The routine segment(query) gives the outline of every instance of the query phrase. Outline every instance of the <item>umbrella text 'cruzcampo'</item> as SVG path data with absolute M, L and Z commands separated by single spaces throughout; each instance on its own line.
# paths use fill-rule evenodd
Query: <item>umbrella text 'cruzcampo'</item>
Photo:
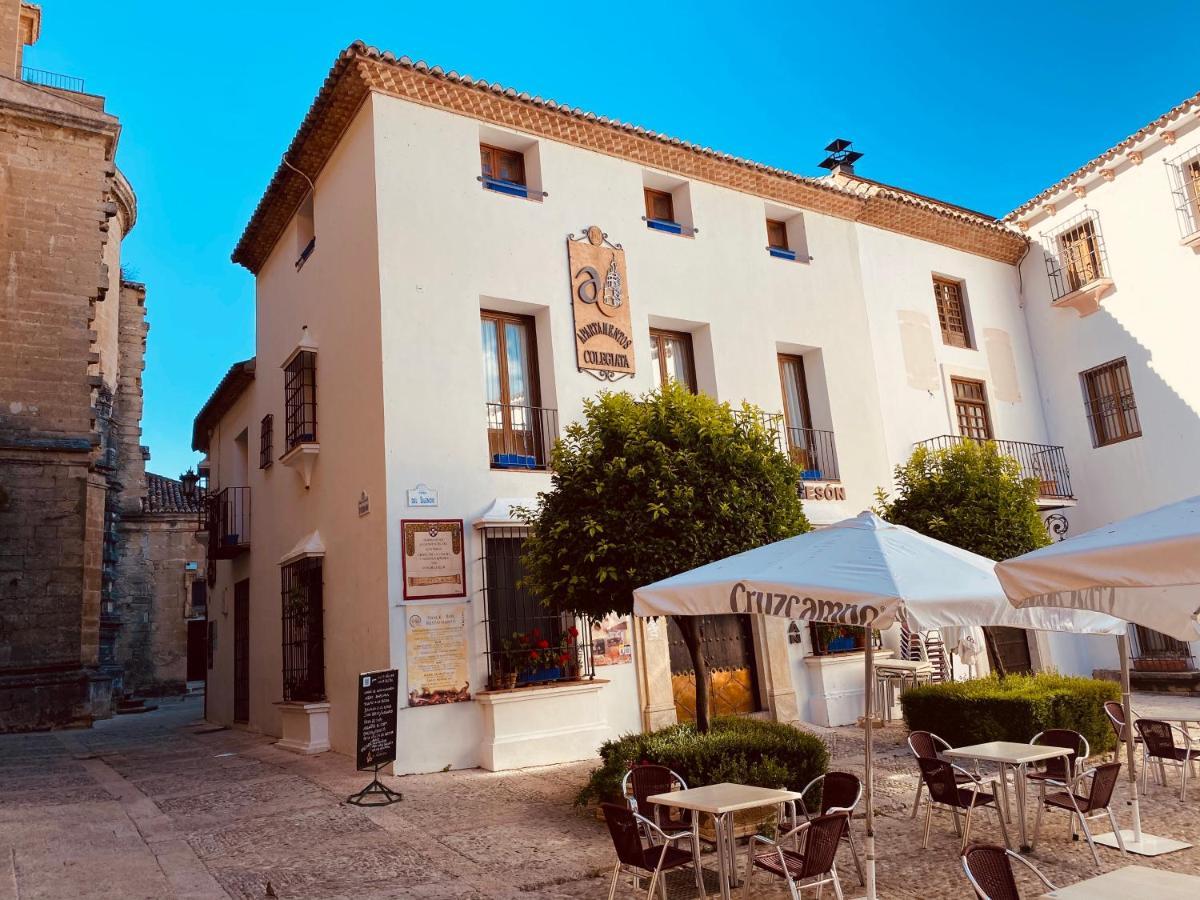
M 879 609 L 870 605 L 859 605 L 775 592 L 756 590 L 748 587 L 742 582 L 737 582 L 732 588 L 730 596 L 730 607 L 733 613 L 758 614 L 807 619 L 813 621 L 862 626 L 868 626 L 879 617 Z

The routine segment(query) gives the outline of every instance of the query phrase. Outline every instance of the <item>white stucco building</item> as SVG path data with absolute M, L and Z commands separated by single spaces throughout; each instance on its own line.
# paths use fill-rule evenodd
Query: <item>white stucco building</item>
M 500 768 L 587 757 L 607 737 L 676 720 L 689 707 L 687 662 L 664 623 L 611 622 L 582 653 L 566 622 L 549 617 L 515 586 L 521 531 L 511 512 L 549 487 L 548 448 L 590 395 L 607 388 L 641 392 L 671 377 L 725 401 L 760 406 L 805 471 L 805 509 L 814 524 L 831 523 L 866 508 L 916 442 L 979 437 L 999 438 L 1041 484 L 1045 509 L 1096 522 L 1125 514 L 1109 485 L 1084 498 L 1071 453 L 1091 453 L 1077 383 L 1061 386 L 1075 360 L 1049 341 L 1089 321 L 1051 305 L 1045 275 L 1018 226 L 858 177 L 845 165 L 823 180 L 775 170 L 355 44 L 339 57 L 233 255 L 257 276 L 256 355 L 234 365 L 197 418 L 193 444 L 208 457 L 211 562 L 209 719 L 281 735 L 294 750 L 354 752 L 358 674 L 392 667 L 400 671 L 399 773 L 481 765 Z M 854 720 L 863 699 L 858 653 L 830 653 L 837 636 L 776 620 L 725 616 L 708 629 L 724 708 L 829 724 Z M 501 673 L 521 638 L 551 646 L 507 689 Z M 1167 485 L 1143 493 L 1129 512 L 1186 494 Z M 1059 648 L 1035 642 L 1027 651 L 1033 666 L 1051 665 Z M 1087 665 L 1088 648 L 1063 645 L 1075 669 Z

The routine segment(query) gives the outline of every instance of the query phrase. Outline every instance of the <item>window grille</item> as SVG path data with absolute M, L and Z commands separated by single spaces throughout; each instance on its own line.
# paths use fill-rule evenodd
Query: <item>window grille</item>
M 1135 668 L 1153 669 L 1157 666 L 1146 664 L 1151 660 L 1177 660 L 1182 663 L 1181 668 L 1190 668 L 1192 659 L 1189 644 L 1157 631 L 1135 624 L 1133 628 L 1133 659 Z
M 261 419 L 260 434 L 260 469 L 268 468 L 273 463 L 273 414 L 267 414 Z
M 1200 145 L 1166 162 L 1173 203 L 1179 223 L 1181 238 L 1188 238 L 1200 232 Z
M 1141 436 L 1140 424 L 1128 366 L 1125 358 L 1120 358 L 1081 373 L 1089 422 L 1094 446 L 1099 447 Z
M 312 351 L 300 351 L 288 364 L 285 369 L 286 450 L 290 450 L 302 443 L 317 442 L 316 397 L 316 353 Z
M 591 678 L 595 675 L 590 623 L 545 607 L 536 596 L 517 584 L 524 574 L 520 558 L 521 549 L 528 532 L 522 527 L 486 528 L 481 534 L 479 563 L 481 572 L 484 623 L 487 642 L 485 652 L 489 686 L 494 686 L 505 673 L 516 673 L 516 685 Z
M 309 557 L 281 567 L 282 599 L 283 700 L 288 701 L 319 701 L 325 699 L 323 628 L 323 558 Z
M 1098 216 L 1091 210 L 1085 210 L 1042 239 L 1049 244 L 1046 262 L 1051 289 L 1052 300 L 1057 301 L 1098 281 L 1109 276 L 1106 250 Z
M 962 286 L 959 282 L 935 277 L 933 283 L 939 321 L 944 344 L 966 348 L 972 348 L 968 325 Z

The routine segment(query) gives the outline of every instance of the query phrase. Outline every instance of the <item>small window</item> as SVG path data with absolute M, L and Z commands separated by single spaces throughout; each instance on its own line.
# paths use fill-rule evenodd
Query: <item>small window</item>
M 1080 290 L 1084 286 L 1105 276 L 1101 245 L 1092 219 L 1086 217 L 1083 221 L 1059 235 L 1057 241 L 1063 261 L 1066 276 L 1068 291 Z
M 298 257 L 294 266 L 298 272 L 315 250 L 315 236 L 314 203 L 313 193 L 310 191 L 296 212 L 297 234 L 297 247 Z
M 648 188 L 644 188 L 646 215 L 648 220 L 669 224 L 675 224 L 673 197 L 669 192 Z
M 285 367 L 285 429 L 286 447 L 288 451 L 303 443 L 313 443 L 317 442 L 316 395 L 316 353 L 312 351 L 299 351 Z
M 325 700 L 323 625 L 323 559 L 319 557 L 307 557 L 281 567 L 283 678 L 283 701 L 301 701 L 312 702 Z
M 524 197 L 528 197 L 529 192 L 526 180 L 525 161 L 523 152 L 516 151 L 481 143 L 480 148 L 482 180 L 485 188 L 501 193 Z
M 766 219 L 766 225 L 769 248 L 775 250 L 790 250 L 788 242 L 787 227 L 786 222 L 770 219 Z
M 1081 373 L 1093 443 L 1096 448 L 1141 436 L 1140 424 L 1129 371 L 1126 359 L 1121 358 Z
M 534 320 L 526 316 L 481 310 L 481 333 L 483 346 L 485 400 L 489 441 L 489 456 L 492 468 L 545 469 L 550 462 L 550 452 L 557 435 L 557 415 L 555 410 L 541 408 L 537 369 L 536 329 Z
M 951 381 L 960 436 L 980 441 L 993 440 L 993 435 L 984 382 L 965 379 L 952 378 Z
M 938 315 L 943 341 L 947 345 L 966 348 L 972 348 L 961 282 L 935 277 L 933 283 Z
M 655 329 L 650 330 L 651 347 L 651 358 L 656 378 L 656 386 L 661 387 L 669 381 L 677 381 L 685 385 L 692 394 L 697 393 L 697 381 L 695 371 L 691 334 Z
M 262 418 L 260 428 L 260 469 L 265 469 L 271 466 L 273 459 L 273 414 L 267 414 Z

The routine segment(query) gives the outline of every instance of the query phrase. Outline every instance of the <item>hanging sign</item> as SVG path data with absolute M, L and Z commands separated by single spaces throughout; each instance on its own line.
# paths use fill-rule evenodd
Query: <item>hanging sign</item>
M 463 520 L 402 520 L 402 562 L 405 598 L 411 600 L 426 600 L 465 597 L 465 561 Z
M 396 737 L 398 696 L 398 670 L 391 669 L 366 673 L 359 675 L 357 751 L 357 768 L 361 770 L 372 769 L 395 761 L 397 741 Z
M 606 235 L 597 225 L 587 227 L 583 237 L 569 235 L 567 240 L 578 369 L 603 380 L 612 381 L 635 373 L 631 320 L 624 251 L 620 245 L 609 242 Z

